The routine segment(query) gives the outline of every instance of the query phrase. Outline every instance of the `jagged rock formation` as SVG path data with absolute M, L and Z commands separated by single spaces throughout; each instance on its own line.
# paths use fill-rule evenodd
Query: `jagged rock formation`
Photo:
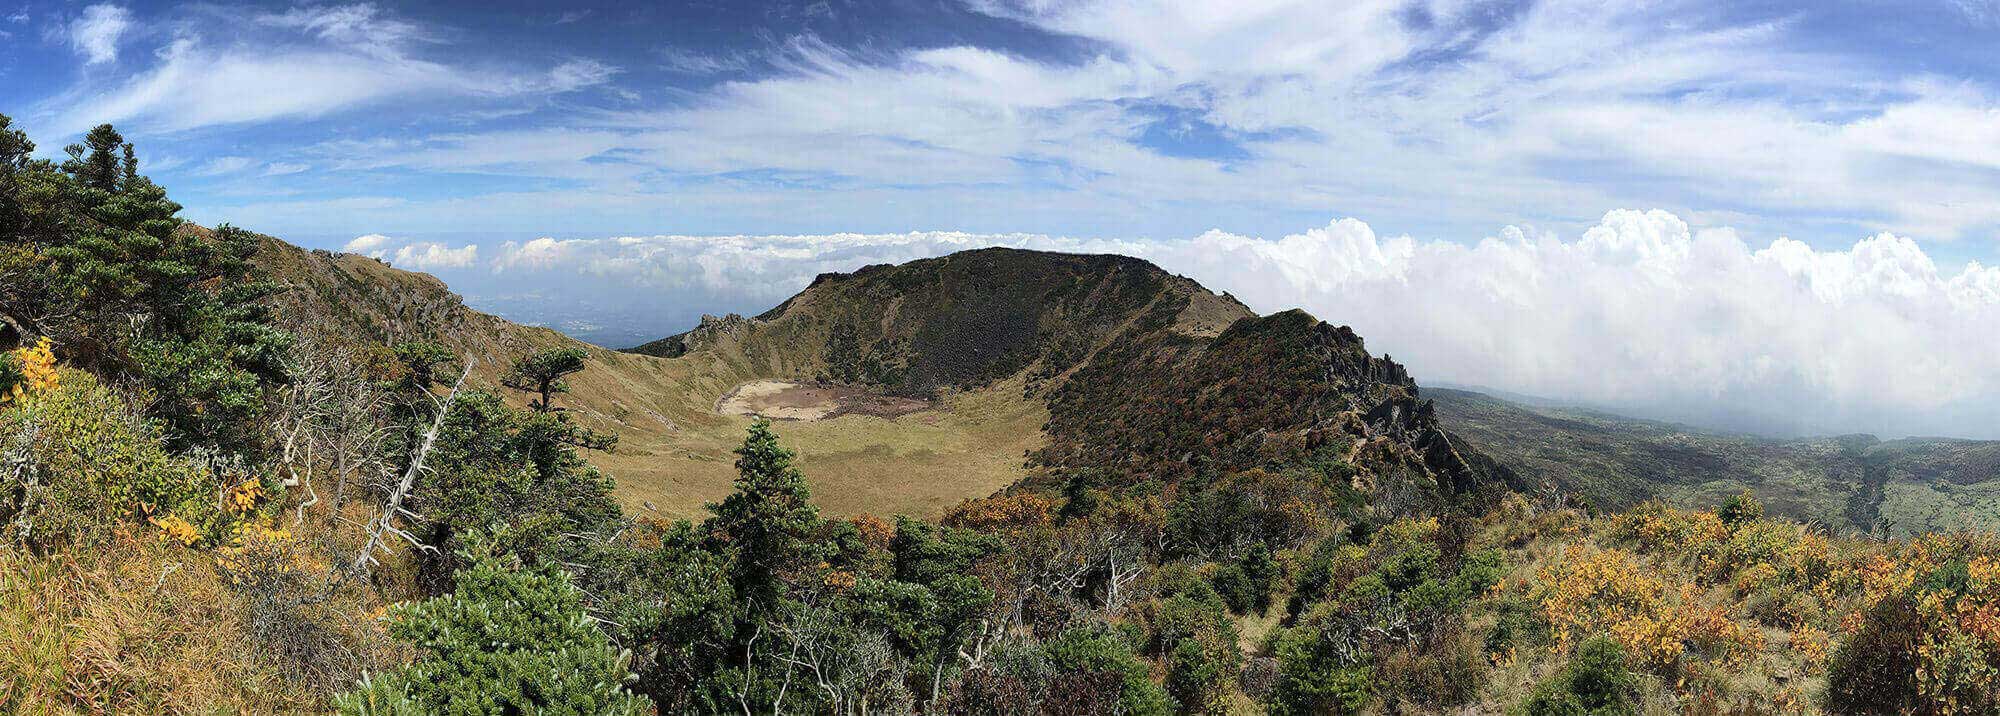
M 678 358 L 694 351 L 713 348 L 723 341 L 740 337 L 749 324 L 748 320 L 738 314 L 731 313 L 721 317 L 703 313 L 697 327 L 687 332 L 632 348 L 628 352 L 667 358 Z

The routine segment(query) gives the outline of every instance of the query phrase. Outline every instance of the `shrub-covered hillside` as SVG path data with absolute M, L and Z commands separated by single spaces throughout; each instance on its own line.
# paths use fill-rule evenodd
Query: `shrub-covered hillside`
M 1868 435 L 1782 439 L 1716 433 L 1683 425 L 1623 418 L 1590 411 L 1521 405 L 1467 390 L 1429 390 L 1446 422 L 1531 484 L 1549 484 L 1606 509 L 1625 509 L 1654 496 L 1689 505 L 1710 504 L 1738 491 L 1750 489 L 1776 513 L 1799 520 L 1813 520 L 1844 530 L 1906 535 L 1943 530 L 2000 528 L 2000 441 L 1910 438 L 1883 441 Z
M 99 127 L 63 163 L 43 161 L 0 117 L 0 282 L 6 345 L 0 352 L 0 713 L 647 714 L 651 713 L 1276 714 L 1984 714 L 2000 710 L 2000 539 L 1973 532 L 1871 540 L 1770 516 L 1749 493 L 1687 510 L 1649 501 L 1622 512 L 1591 513 L 1560 489 L 1527 494 L 1446 430 L 1395 363 L 1367 355 L 1354 335 L 1293 313 L 1186 332 L 1185 311 L 1091 330 L 1090 360 L 946 363 L 924 368 L 926 349 L 906 376 L 974 376 L 1017 365 L 1013 390 L 1050 392 L 1050 447 L 1014 488 L 953 506 L 940 518 L 821 512 L 812 464 L 792 448 L 798 425 L 757 420 L 734 435 L 731 490 L 682 520 L 633 515 L 613 499 L 614 480 L 589 460 L 625 442 L 579 407 L 614 357 L 569 345 L 468 340 L 382 319 L 395 300 L 346 315 L 304 310 L 295 273 L 256 268 L 257 239 L 236 230 L 180 231 L 175 208 L 141 173 L 114 128 Z M 310 267 L 361 280 L 375 269 L 322 255 Z M 388 329 L 329 331 L 314 323 L 358 320 Z M 946 305 L 976 305 L 978 297 L 944 291 Z

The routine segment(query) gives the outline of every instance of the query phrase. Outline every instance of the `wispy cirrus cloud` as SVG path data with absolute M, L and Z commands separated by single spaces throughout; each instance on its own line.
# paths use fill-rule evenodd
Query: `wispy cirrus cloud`
M 605 109 L 534 127 L 535 143 L 510 142 L 525 130 L 455 132 L 398 140 L 423 150 L 359 156 L 354 164 L 438 171 L 509 172 L 592 183 L 603 194 L 676 190 L 690 178 L 770 177 L 765 215 L 793 216 L 817 209 L 829 185 L 861 199 L 894 195 L 873 211 L 947 216 L 975 186 L 1029 198 L 1038 206 L 1095 203 L 1102 222 L 1129 234 L 1158 231 L 1162 217 L 1322 213 L 1331 208 L 1380 216 L 1421 218 L 1426 228 L 1458 230 L 1505 221 L 1581 226 L 1612 205 L 1664 205 L 1690 215 L 1726 209 L 1767 229 L 1791 226 L 1777 217 L 1816 216 L 1820 225 L 1897 231 L 1936 241 L 1989 235 L 2000 220 L 2000 169 L 1987 150 L 2000 101 L 1985 83 L 1931 75 L 1801 39 L 1802 14 L 1726 12 L 1686 0 L 1647 3 L 1376 1 L 1341 4 L 1263 0 L 1219 10 L 1180 2 L 984 2 L 976 8 L 1053 34 L 1090 41 L 1082 55 L 1055 59 L 966 43 L 879 52 L 798 36 L 763 49 L 755 72 L 642 110 Z M 668 69 L 697 75 L 740 71 L 742 55 L 667 52 Z
M 702 76 L 749 70 L 753 62 L 751 53 L 741 51 L 721 53 L 713 52 L 702 52 L 680 47 L 669 47 L 658 50 L 659 61 L 665 69 L 678 73 Z
M 40 104 L 41 113 L 54 117 L 54 129 L 65 134 L 105 121 L 135 124 L 142 131 L 172 132 L 204 127 L 323 117 L 331 113 L 393 101 L 434 102 L 445 97 L 488 100 L 557 95 L 602 85 L 619 70 L 595 59 L 571 59 L 544 66 L 480 66 L 451 62 L 447 52 L 432 52 L 449 44 L 444 33 L 370 4 L 304 7 L 253 16 L 246 23 L 180 23 L 172 38 L 150 55 L 150 62 L 118 77 L 84 77 L 81 84 Z M 77 41 L 94 63 L 116 58 L 115 38 L 130 21 L 129 12 L 113 7 L 114 12 L 90 25 L 89 42 Z M 76 25 L 81 28 L 101 6 L 93 6 Z

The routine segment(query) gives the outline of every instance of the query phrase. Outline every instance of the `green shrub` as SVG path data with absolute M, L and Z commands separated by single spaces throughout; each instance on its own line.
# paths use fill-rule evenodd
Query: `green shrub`
M 217 503 L 224 491 L 249 481 L 249 472 L 226 460 L 196 460 L 171 454 L 164 447 L 161 426 L 140 416 L 118 393 L 87 373 L 64 370 L 60 384 L 15 407 L 0 408 L 0 448 L 16 453 L 20 468 L 0 475 L 0 516 L 17 525 L 13 538 L 37 547 L 52 547 L 121 519 L 148 520 L 165 527 L 182 542 L 212 542 L 232 533 L 239 517 Z
M 1385 709 L 1391 713 L 1420 712 L 1441 712 L 1472 701 L 1486 682 L 1488 665 L 1476 642 L 1463 632 L 1453 632 L 1426 649 L 1418 648 L 1392 650 L 1379 661 L 1380 683 Z
M 1623 648 L 1609 639 L 1599 636 L 1584 642 L 1564 668 L 1538 685 L 1530 695 L 1515 711 L 1516 716 L 1627 716 L 1636 713 L 1637 678 L 1630 670 Z
M 420 649 L 419 659 L 403 670 L 364 680 L 357 689 L 335 698 L 336 708 L 349 715 L 486 714 L 517 713 L 588 716 L 639 715 L 648 709 L 644 700 L 626 690 L 628 656 L 615 651 L 584 610 L 581 592 L 573 586 L 567 573 L 552 568 L 523 569 L 494 557 L 482 538 L 474 537 L 465 556 L 471 565 L 455 574 L 455 593 L 395 609 L 390 634 Z
M 1260 542 L 1253 545 L 1239 561 L 1218 571 L 1215 578 L 1215 588 L 1232 611 L 1239 614 L 1255 613 L 1262 614 L 1270 607 L 1272 586 L 1279 575 L 1279 569 L 1265 545 Z
M 1869 612 L 1861 628 L 1838 648 L 1829 664 L 1827 701 L 1831 711 L 1850 714 L 1896 714 L 1914 710 L 1919 702 L 1917 672 L 1920 665 L 1918 649 L 1926 628 L 1915 607 L 1906 596 L 1887 598 Z
M 1121 635 L 1112 630 L 1082 628 L 1070 630 L 1044 646 L 1050 664 L 1056 671 L 1110 674 L 1117 676 L 1119 687 L 1118 706 L 1120 712 L 1134 716 L 1171 713 L 1174 709 L 1168 694 L 1150 679 L 1150 668 L 1133 653 L 1131 646 Z
M 1764 513 L 1764 508 L 1751 492 L 1746 489 L 1726 499 L 1718 509 L 1717 515 L 1724 523 L 1733 527 L 1749 523 L 1762 518 Z
M 19 362 L 10 351 L 0 351 L 0 406 L 10 401 L 14 387 L 21 384 L 25 378 Z
M 1218 714 L 1227 713 L 1228 696 L 1236 681 L 1236 670 L 1239 660 L 1233 651 L 1220 645 L 1206 644 L 1196 639 L 1183 639 L 1171 650 L 1167 659 L 1166 690 L 1181 705 L 1183 713 Z

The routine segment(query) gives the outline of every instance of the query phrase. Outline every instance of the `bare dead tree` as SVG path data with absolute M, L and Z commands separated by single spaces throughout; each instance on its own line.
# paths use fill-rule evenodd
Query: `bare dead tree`
M 379 447 L 393 429 L 384 418 L 382 390 L 369 380 L 359 356 L 350 348 L 302 333 L 302 339 L 293 351 L 287 368 L 292 381 L 281 398 L 277 424 L 282 443 L 280 461 L 287 473 L 286 486 L 303 488 L 309 496 L 296 506 L 295 525 L 303 522 L 306 510 L 321 502 L 313 477 L 323 468 L 336 479 L 329 520 L 337 517 L 347 498 L 347 488 L 354 475 L 371 468 L 383 468 Z
M 391 489 L 380 513 L 369 525 L 368 538 L 357 555 L 350 572 L 356 574 L 364 573 L 371 565 L 380 564 L 374 555 L 387 547 L 386 536 L 392 535 L 401 538 L 420 550 L 436 551 L 435 547 L 424 543 L 412 534 L 396 526 L 399 515 L 418 521 L 422 517 L 403 508 L 403 503 L 419 477 L 426 469 L 423 464 L 476 362 L 476 358 L 468 355 L 463 372 L 443 399 L 433 398 L 437 405 L 437 414 L 398 483 Z
M 778 637 L 789 645 L 789 649 L 776 658 L 806 675 L 826 697 L 832 714 L 843 715 L 868 713 L 870 688 L 885 683 L 901 683 L 900 672 L 904 669 L 886 638 L 879 632 L 856 633 L 837 611 L 809 600 L 794 605 L 786 617 L 773 626 Z

